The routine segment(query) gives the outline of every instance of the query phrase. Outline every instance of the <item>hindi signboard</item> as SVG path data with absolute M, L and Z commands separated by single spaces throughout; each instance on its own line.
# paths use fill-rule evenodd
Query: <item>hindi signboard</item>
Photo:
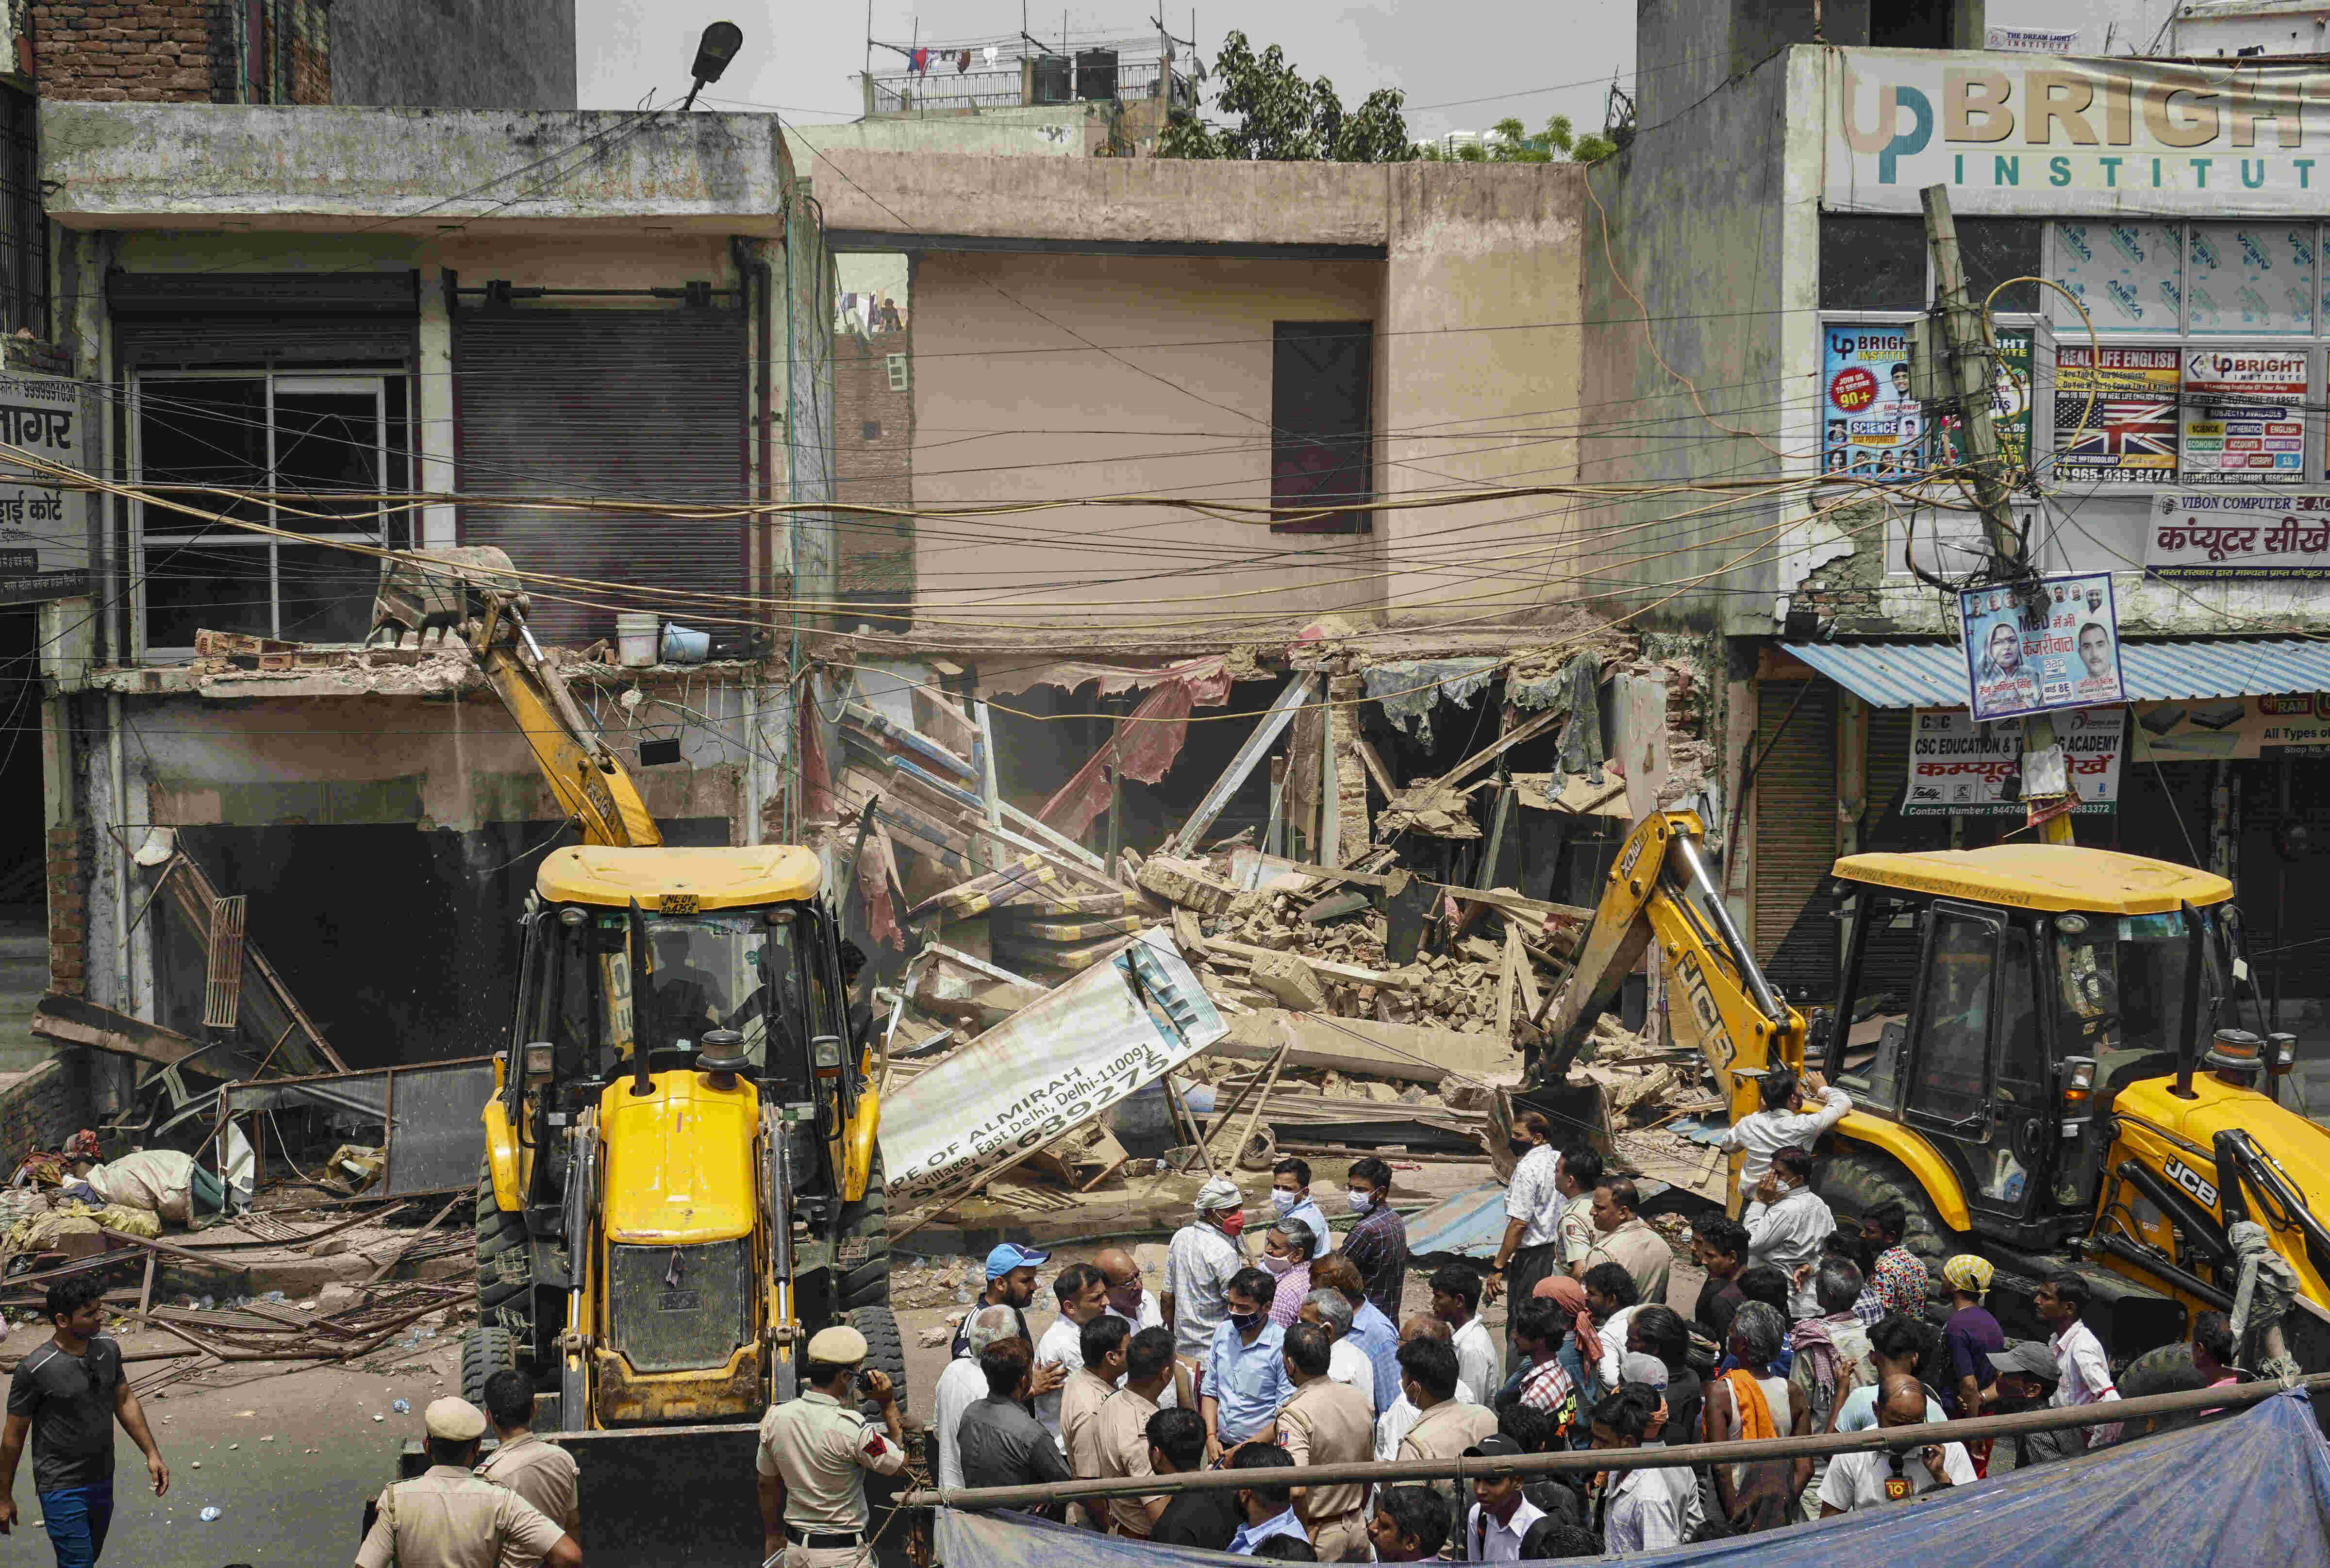
M 2146 576 L 2169 579 L 2219 580 L 2243 579 L 2330 579 L 2330 493 L 2257 492 L 2228 490 L 2161 498 L 2146 527 L 2144 563 Z
M 1923 407 L 1909 395 L 1909 328 L 1903 324 L 1833 322 L 1824 324 L 1823 472 L 1884 482 L 1915 479 L 1923 470 Z
M 2330 693 L 2288 693 L 2160 701 L 2136 705 L 2131 736 L 2133 758 L 2141 763 L 2330 755 Z
M 1978 726 L 1965 709 L 1918 709 L 1914 715 L 1907 785 L 1902 810 L 1905 815 L 2022 815 L 2022 791 L 2008 786 L 2022 774 L 2024 740 L 2020 718 Z M 2105 814 L 2114 810 L 2118 795 L 2125 723 L 2122 707 L 2100 707 L 2059 715 L 2053 723 L 2058 745 L 2061 747 L 2079 814 Z
M 2111 577 L 2108 572 L 2036 579 L 2032 584 L 1963 591 L 1959 594 L 1962 644 L 1968 670 L 1971 716 L 1978 721 L 2124 701 Z
M 23 603 L 88 594 L 90 590 L 90 499 L 9 464 L 0 467 L 0 603 Z M 0 374 L 0 442 L 30 456 L 78 470 L 87 468 L 90 419 L 80 384 L 71 378 L 33 374 Z
M 2183 391 L 2182 479 L 2187 483 L 2298 483 L 2304 480 L 2305 414 L 2308 355 L 2301 350 L 2268 350 L 2199 347 L 2185 352 Z
M 1918 214 L 1923 186 L 1945 185 L 1957 214 L 2088 214 L 2221 217 L 2231 201 L 2262 211 L 2311 213 L 2324 198 L 2321 104 L 2330 98 L 2330 74 L 2316 61 L 2177 62 L 2128 58 L 2055 58 L 2027 52 L 1837 47 L 1823 51 L 1823 112 L 1827 119 L 1821 206 L 1826 212 Z

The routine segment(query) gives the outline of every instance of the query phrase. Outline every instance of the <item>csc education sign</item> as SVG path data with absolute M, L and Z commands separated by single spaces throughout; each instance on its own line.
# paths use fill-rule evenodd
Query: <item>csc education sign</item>
M 1960 212 L 2077 214 L 2123 212 L 2221 217 L 2240 210 L 2315 211 L 2330 199 L 2330 71 L 2297 66 L 2174 63 L 2129 59 L 2047 59 L 2018 54 L 1831 49 L 1826 64 L 1827 119 L 1823 206 L 1837 212 L 1916 213 L 1924 185 L 1947 185 Z

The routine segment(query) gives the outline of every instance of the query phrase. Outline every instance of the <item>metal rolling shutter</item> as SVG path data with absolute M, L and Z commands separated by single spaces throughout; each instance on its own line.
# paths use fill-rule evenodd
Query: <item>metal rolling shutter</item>
M 1757 688 L 1758 716 L 1756 746 L 1764 761 L 1755 781 L 1755 948 L 1769 979 L 1792 995 L 1827 1000 L 1836 987 L 1837 924 L 1826 908 L 1806 908 L 1833 865 L 1836 813 L 1834 688 L 1818 678 L 1809 691 L 1799 682 L 1762 681 Z
M 1869 713 L 1867 781 L 1861 844 L 1868 851 L 1946 848 L 1948 841 L 1948 818 L 1905 818 L 1898 813 L 1907 780 L 1913 709 L 1873 709 Z M 1904 1009 L 1919 959 L 1917 932 L 1884 926 L 1871 931 L 1862 963 L 1858 998 L 1863 1004 L 1881 992 L 1893 994 Z
M 456 318 L 455 355 L 459 488 L 466 493 L 582 497 L 700 503 L 743 500 L 747 421 L 746 327 L 742 312 L 708 308 L 573 309 L 523 307 L 459 310 Z M 645 587 L 735 594 L 746 590 L 746 522 L 671 519 L 637 512 L 532 511 L 483 501 L 460 506 L 461 542 L 502 547 L 520 568 Z M 748 628 L 728 623 L 744 613 L 736 604 L 631 598 L 616 591 L 535 589 L 533 621 L 543 640 L 575 643 L 614 635 L 614 603 L 628 603 L 712 632 L 716 651 L 740 651 Z
M 115 273 L 106 280 L 107 302 L 114 325 L 117 365 L 125 370 L 274 366 L 408 366 L 413 357 L 418 315 L 416 275 L 409 271 L 323 274 L 240 273 Z

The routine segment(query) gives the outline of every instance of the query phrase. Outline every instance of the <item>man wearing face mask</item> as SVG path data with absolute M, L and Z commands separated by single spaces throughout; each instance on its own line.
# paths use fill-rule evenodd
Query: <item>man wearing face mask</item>
M 1203 1366 L 1210 1351 L 1216 1331 L 1227 1317 L 1226 1294 L 1230 1281 L 1246 1263 L 1238 1237 L 1244 1226 L 1243 1198 L 1235 1182 L 1222 1175 L 1210 1178 L 1196 1195 L 1196 1220 L 1177 1231 L 1170 1246 L 1161 1308 L 1165 1326 L 1174 1330 L 1177 1354 Z
M 1558 1228 L 1565 1202 L 1557 1186 L 1563 1158 L 1551 1144 L 1549 1121 L 1539 1112 L 1529 1111 L 1515 1119 L 1511 1146 L 1518 1161 L 1508 1184 L 1505 1229 L 1492 1265 L 1483 1283 L 1484 1298 L 1493 1302 L 1510 1283 L 1515 1300 L 1527 1300 L 1538 1280 L 1555 1271 L 1560 1261 Z
M 1277 1280 L 1268 1316 L 1272 1324 L 1283 1329 L 1297 1320 L 1303 1300 L 1311 1291 L 1310 1264 L 1317 1251 L 1317 1241 L 1307 1225 L 1301 1219 L 1287 1217 L 1275 1221 L 1265 1234 L 1262 1268 Z
M 1311 1194 L 1311 1169 L 1307 1162 L 1298 1157 L 1283 1157 L 1273 1166 L 1273 1188 L 1270 1198 L 1276 1220 L 1296 1219 L 1309 1228 L 1315 1241 L 1314 1258 L 1334 1250 L 1332 1236 L 1325 1215 Z
M 1381 1160 L 1371 1156 L 1356 1161 L 1349 1167 L 1346 1194 L 1350 1212 L 1359 1218 L 1345 1237 L 1341 1252 L 1359 1270 L 1368 1299 L 1386 1319 L 1397 1321 L 1409 1255 L 1404 1221 L 1391 1206 L 1391 1168 Z

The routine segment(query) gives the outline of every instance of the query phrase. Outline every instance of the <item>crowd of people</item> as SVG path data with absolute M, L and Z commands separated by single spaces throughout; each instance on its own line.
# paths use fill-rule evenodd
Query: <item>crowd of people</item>
M 1045 1511 L 1069 1524 L 1164 1543 L 1290 1560 L 1504 1562 L 1655 1549 L 1872 1507 L 2113 1441 L 2114 1426 L 2031 1435 L 2000 1446 L 1940 1442 L 1900 1452 L 1777 1458 L 1710 1467 L 1629 1466 L 1624 1453 L 1696 1442 L 1754 1442 L 2119 1398 L 2079 1273 L 2052 1276 L 2036 1294 L 2048 1340 L 2011 1343 L 1986 1306 L 1992 1266 L 1972 1254 L 1948 1258 L 1938 1280 L 1908 1243 L 1909 1216 L 1899 1203 L 1875 1203 L 1845 1229 L 1814 1190 L 1810 1143 L 1841 1116 L 1842 1095 L 1776 1073 L 1764 1083 L 1765 1109 L 1728 1134 L 1753 1174 L 1744 1214 L 1697 1219 L 1691 1248 L 1705 1280 L 1691 1302 L 1669 1304 L 1674 1250 L 1638 1213 L 1638 1192 L 1583 1144 L 1560 1148 L 1542 1116 L 1520 1118 L 1503 1232 L 1488 1269 L 1456 1263 L 1430 1274 L 1428 1309 L 1400 1316 L 1408 1259 L 1388 1165 L 1370 1157 L 1349 1168 L 1344 1200 L 1355 1219 L 1339 1244 L 1312 1196 L 1310 1167 L 1288 1158 L 1274 1173 L 1271 1223 L 1250 1256 L 1239 1190 L 1227 1178 L 1208 1183 L 1170 1248 L 1160 1296 L 1145 1293 L 1131 1256 L 1114 1249 L 1052 1277 L 1057 1321 L 1034 1335 L 1026 1316 L 1041 1288 L 1042 1255 L 1006 1245 L 989 1258 L 989 1288 L 940 1384 L 931 1434 L 942 1487 L 1028 1487 L 1080 1478 L 1141 1479 L 1222 1467 L 1240 1473 L 1237 1487 L 1160 1492 Z M 1607 1452 L 1605 1468 L 1472 1482 L 1302 1487 L 1256 1472 L 1344 1461 L 1490 1458 L 1573 1449 Z M 2197 1325 L 2193 1364 L 2237 1379 L 2221 1314 Z M 1479 1313 L 1500 1296 L 1511 1298 L 1501 1335 Z

